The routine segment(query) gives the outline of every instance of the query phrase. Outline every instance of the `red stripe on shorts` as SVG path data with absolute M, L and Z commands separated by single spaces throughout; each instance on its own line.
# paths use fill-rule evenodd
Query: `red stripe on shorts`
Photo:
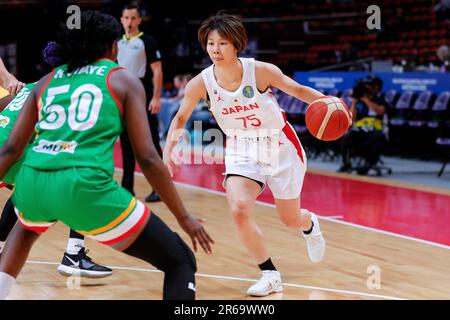
M 302 162 L 303 164 L 304 162 L 302 150 L 302 149 L 300 141 L 297 135 L 288 122 L 286 118 L 285 112 L 282 112 L 285 123 L 285 125 L 282 130 L 283 132 L 291 143 L 293 143 Z
M 21 225 L 26 229 L 33 231 L 37 233 L 43 233 L 47 231 L 50 227 L 43 227 L 29 226 L 25 225 L 20 219 L 18 219 Z
M 8 184 L 0 181 L 0 188 L 6 187 Z
M 144 222 L 148 220 L 147 219 L 150 213 L 148 207 L 144 205 L 145 209 L 144 213 L 138 222 L 128 231 L 122 235 L 117 238 L 108 241 L 102 242 L 100 243 L 111 246 L 127 238 L 133 233 L 140 228 Z

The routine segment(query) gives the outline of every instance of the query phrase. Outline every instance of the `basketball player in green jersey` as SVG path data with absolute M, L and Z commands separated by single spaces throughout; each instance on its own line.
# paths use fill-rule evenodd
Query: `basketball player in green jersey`
M 83 277 L 96 278 L 102 278 L 112 275 L 112 269 L 97 264 L 88 256 L 84 246 L 84 236 L 71 229 L 66 251 L 60 264 L 57 269 L 60 274 L 67 276 L 77 274 Z M 26 99 L 35 85 L 35 83 L 25 85 L 15 97 L 8 95 L 0 100 L 0 147 L 4 144 Z M 17 217 L 14 211 L 14 206 L 10 198 L 5 204 L 0 220 L 0 255 L 1 255 L 5 241 L 7 237 L 17 220 Z M 0 185 L 0 188 L 5 187 L 12 189 L 15 179 L 17 173 L 31 144 L 28 144 L 22 155 L 10 169 Z
M 4 177 L 9 168 L 20 156 L 31 136 L 36 132 L 36 137 L 16 177 L 13 198 L 20 223 L 15 225 L 9 236 L 0 261 L 0 298 L 6 298 L 27 257 L 32 246 L 41 233 L 60 220 L 71 228 L 102 243 L 152 264 L 164 272 L 163 299 L 195 299 L 195 283 L 196 259 L 189 246 L 160 219 L 114 180 L 113 145 L 126 124 L 136 157 L 144 174 L 174 215 L 182 228 L 190 237 L 195 251 L 198 242 L 206 253 L 211 253 L 212 240 L 198 219 L 192 216 L 185 208 L 178 194 L 167 169 L 155 149 L 146 119 L 145 92 L 140 80 L 113 62 L 117 55 L 117 38 L 120 33 L 120 26 L 112 16 L 93 11 L 84 11 L 81 15 L 81 29 L 68 29 L 65 25 L 59 40 L 61 55 L 66 64 L 55 69 L 39 81 L 27 99 L 8 139 L 0 150 L 0 180 Z

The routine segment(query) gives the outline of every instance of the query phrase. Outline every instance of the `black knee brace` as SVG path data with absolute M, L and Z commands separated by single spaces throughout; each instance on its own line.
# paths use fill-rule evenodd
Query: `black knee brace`
M 191 299 L 195 298 L 195 285 L 196 259 L 192 251 L 179 235 L 172 231 L 159 217 L 152 213 L 150 218 L 146 226 L 140 235 L 130 247 L 124 251 L 125 253 L 146 261 L 165 272 L 164 290 L 163 299 Z
M 180 248 L 179 252 L 175 255 L 174 256 L 174 260 L 180 265 L 186 264 L 190 265 L 195 274 L 196 270 L 197 271 L 196 259 L 194 254 L 190 248 L 177 233 L 174 233 L 179 243 Z

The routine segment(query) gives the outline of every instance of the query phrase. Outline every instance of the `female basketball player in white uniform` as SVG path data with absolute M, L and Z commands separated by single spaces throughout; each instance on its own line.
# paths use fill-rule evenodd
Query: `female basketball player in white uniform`
M 203 22 L 198 32 L 199 41 L 214 63 L 195 77 L 186 86 L 184 99 L 178 112 L 171 124 L 164 152 L 164 160 L 172 174 L 178 165 L 172 152 L 180 137 L 183 129 L 195 106 L 201 98 L 209 101 L 210 109 L 221 128 L 227 136 L 227 142 L 225 159 L 226 169 L 224 184 L 230 209 L 236 226 L 239 238 L 262 271 L 262 277 L 257 283 L 249 288 L 247 294 L 255 296 L 265 296 L 271 293 L 282 291 L 281 276 L 274 266 L 269 256 L 262 231 L 252 219 L 251 214 L 257 197 L 267 183 L 273 194 L 277 210 L 281 220 L 289 227 L 302 230 L 301 234 L 306 238 L 309 257 L 314 262 L 322 261 L 325 251 L 325 241 L 322 235 L 316 215 L 300 207 L 300 195 L 306 168 L 306 155 L 292 126 L 288 123 L 270 88 L 275 87 L 303 101 L 310 103 L 324 95 L 314 89 L 300 85 L 285 75 L 275 65 L 250 59 L 238 58 L 238 54 L 245 48 L 247 40 L 245 28 L 237 17 L 220 13 Z

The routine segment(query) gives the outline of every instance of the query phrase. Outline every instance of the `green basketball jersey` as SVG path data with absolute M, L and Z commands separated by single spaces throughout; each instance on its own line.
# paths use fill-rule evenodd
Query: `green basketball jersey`
M 109 75 L 114 68 L 119 68 L 117 64 L 107 59 L 100 59 L 93 63 L 76 69 L 69 73 L 66 64 L 54 69 L 38 100 L 39 119 L 36 125 L 36 137 L 32 147 L 25 160 L 24 165 L 40 170 L 56 170 L 74 167 L 88 167 L 101 169 L 112 175 L 114 170 L 113 153 L 114 144 L 123 129 L 124 124 L 122 119 L 120 103 L 116 102 L 115 97 L 109 88 Z
M 24 86 L 21 90 L 14 98 L 5 108 L 0 114 L 0 147 L 4 145 L 8 137 L 21 110 L 24 103 L 36 84 L 37 83 L 31 83 Z M 3 181 L 9 184 L 13 184 L 15 179 L 16 174 L 22 163 L 25 156 L 29 149 L 30 143 L 25 149 L 21 156 L 11 168 L 3 179 Z

